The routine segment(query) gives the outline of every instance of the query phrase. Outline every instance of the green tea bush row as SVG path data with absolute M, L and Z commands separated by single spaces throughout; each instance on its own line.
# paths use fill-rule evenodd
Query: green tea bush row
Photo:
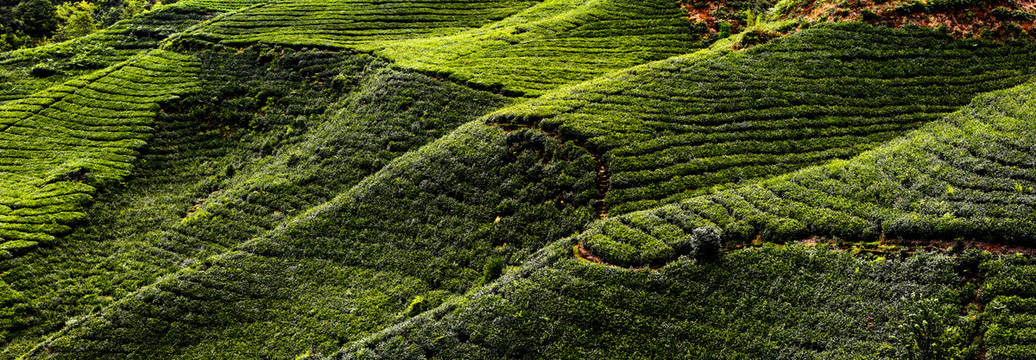
M 93 71 L 111 66 L 127 60 L 149 49 L 156 49 L 163 40 L 201 22 L 212 18 L 216 12 L 229 10 L 225 6 L 221 7 L 182 2 L 163 6 L 133 18 L 122 21 L 96 33 L 69 41 L 45 46 L 4 53 L 0 53 L 0 104 L 27 97 L 32 94 L 87 74 Z M 39 65 L 53 69 L 53 74 L 45 77 L 33 76 L 30 71 Z
M 602 153 L 611 176 L 611 187 L 605 200 L 610 214 L 620 214 L 686 199 L 717 185 L 733 184 L 767 178 L 833 160 L 850 158 L 937 119 L 969 102 L 974 95 L 1020 84 L 1032 76 L 1032 46 L 976 45 L 945 38 L 923 30 L 897 30 L 873 28 L 858 24 L 837 24 L 817 27 L 740 52 L 708 55 L 694 54 L 660 61 L 613 74 L 494 113 L 486 122 L 534 124 L 566 138 L 578 139 Z
M 593 217 L 587 193 L 594 190 L 594 163 L 587 151 L 534 130 L 509 132 L 483 124 L 472 115 L 474 121 L 416 151 L 398 157 L 382 169 L 321 205 L 295 211 L 294 219 L 223 254 L 200 262 L 129 295 L 126 302 L 106 309 L 103 316 L 89 317 L 57 333 L 50 350 L 56 357 L 113 356 L 111 343 L 133 352 L 176 356 L 185 354 L 238 352 L 278 357 L 298 354 L 298 349 L 313 346 L 315 351 L 329 353 L 337 349 L 340 337 L 352 338 L 382 329 L 413 312 L 416 303 L 432 309 L 440 303 L 504 272 L 503 265 L 516 265 L 554 236 L 571 233 Z M 183 223 L 218 224 L 220 214 L 232 214 L 231 199 L 212 198 L 215 202 L 188 216 Z M 303 337 L 273 339 L 271 334 L 300 321 L 312 325 Z M 157 334 L 172 331 L 169 338 L 142 337 L 130 334 Z M 242 189 L 226 189 L 230 194 L 259 184 L 245 183 Z M 271 188 L 270 198 L 277 198 L 284 190 Z M 191 227 L 184 230 L 205 236 L 206 232 Z M 249 197 L 248 201 L 260 206 L 266 201 Z M 213 332 L 228 334 L 217 339 L 207 335 Z M 251 219 L 234 217 L 235 225 Z M 307 312 L 318 305 L 324 310 Z M 303 159 L 301 164 L 316 165 Z
M 96 186 L 119 180 L 128 174 L 136 157 L 136 151 L 150 135 L 150 124 L 158 109 L 157 103 L 189 90 L 195 73 L 190 57 L 162 51 L 154 51 L 107 69 L 96 72 L 28 98 L 0 105 L 0 119 L 4 119 L 0 140 L 0 173 L 4 174 L 6 185 L 0 188 L 0 207 L 8 209 L 0 219 L 0 237 L 5 241 L 30 240 L 36 242 L 51 241 L 54 235 L 65 235 L 71 230 L 68 225 L 84 217 L 82 205 L 91 198 Z M 104 85 L 100 80 L 111 77 L 137 82 L 139 88 L 116 88 Z M 44 198 L 53 203 L 47 206 L 27 206 Z
M 10 327 L 5 353 L 26 353 L 70 320 L 88 315 L 129 296 L 150 296 L 148 285 L 167 277 L 158 307 L 136 303 L 117 311 L 128 316 L 125 325 L 145 332 L 169 325 L 177 336 L 162 340 L 122 337 L 123 332 L 102 330 L 106 339 L 84 348 L 103 358 L 112 352 L 109 343 L 154 354 L 206 353 L 217 357 L 230 351 L 292 358 L 305 345 L 333 352 L 341 339 L 373 331 L 396 321 L 418 295 L 431 307 L 475 284 L 496 280 L 489 259 L 500 259 L 510 267 L 551 238 L 574 232 L 592 217 L 588 203 L 594 193 L 593 161 L 583 150 L 534 131 L 509 133 L 476 123 L 463 145 L 444 140 L 405 161 L 396 159 L 507 103 L 508 99 L 400 69 L 368 55 L 340 52 L 250 48 L 243 51 L 198 53 L 197 89 L 163 105 L 153 134 L 125 186 L 102 189 L 86 213 L 89 219 L 57 246 L 42 247 L 1 264 L 6 280 L 27 300 L 18 304 L 36 317 L 10 316 L 21 325 Z M 205 271 L 207 257 L 235 253 L 255 238 L 276 238 L 260 257 L 248 254 Z M 299 314 L 306 316 L 306 336 L 269 341 L 277 329 L 296 320 Z M 317 210 L 342 221 L 338 225 L 312 224 Z M 266 234 L 289 223 L 303 236 Z M 379 241 L 391 241 L 399 251 L 380 253 Z M 218 340 L 206 335 L 209 330 L 239 334 Z M 418 177 L 403 181 L 392 180 L 400 174 Z M 188 276 L 191 269 L 203 270 L 204 275 Z M 392 175 L 374 176 L 387 166 Z M 270 274 L 257 281 L 251 274 Z M 358 203 L 342 205 L 358 195 Z M 308 313 L 313 305 L 326 309 Z
M 662 0 L 643 1 L 611 0 L 592 3 L 568 0 L 543 1 L 524 12 L 489 26 L 454 35 L 411 40 L 386 45 L 375 52 L 405 66 L 438 73 L 448 73 L 450 77 L 459 81 L 475 83 L 517 95 L 538 96 L 564 85 L 585 81 L 608 72 L 687 53 L 704 45 L 695 39 L 688 22 L 674 2 Z
M 395 0 L 385 2 L 357 1 L 316 2 L 306 1 L 293 1 L 277 2 L 251 8 L 219 18 L 202 28 L 191 32 L 197 35 L 214 38 L 226 43 L 241 44 L 260 42 L 282 45 L 333 44 L 349 44 L 363 41 L 399 39 L 456 32 L 485 25 L 491 21 L 498 20 L 532 5 L 535 1 L 519 0 L 497 1 L 472 0 L 439 2 L 434 0 L 424 2 Z
M 982 288 L 981 296 L 985 303 L 985 318 L 986 328 L 983 337 L 989 359 L 1026 359 L 1036 356 L 1036 318 L 1036 293 L 1031 289 L 1036 280 L 1036 269 L 1029 259 L 1019 256 L 1012 256 L 982 263 L 982 269 L 986 274 L 986 280 Z
M 512 95 L 536 96 L 563 85 L 587 80 L 607 72 L 685 53 L 701 46 L 691 35 L 689 24 L 680 11 L 677 3 L 666 0 L 643 2 L 614 0 L 592 3 L 571 0 L 486 2 L 469 0 L 452 2 L 426 2 L 396 1 L 382 2 L 352 1 L 328 3 L 293 1 L 271 3 L 219 18 L 186 34 L 180 41 L 185 44 L 192 41 L 213 42 L 232 46 L 265 43 L 302 47 L 346 47 L 369 51 L 393 60 L 402 66 L 444 76 L 480 88 Z
M 721 227 L 725 241 L 747 241 L 759 236 L 766 240 L 791 241 L 813 236 L 830 236 L 853 240 L 873 240 L 880 236 L 916 239 L 943 239 L 966 238 L 1031 246 L 1036 239 L 1036 191 L 1036 178 L 1030 154 L 1036 147 L 1032 140 L 1036 83 L 1030 83 L 980 96 L 969 106 L 892 142 L 847 161 L 836 161 L 752 184 L 720 190 L 657 209 L 620 216 L 590 227 L 582 243 L 607 262 L 627 266 L 658 264 L 690 252 L 680 243 L 691 237 L 692 229 L 708 226 Z M 665 217 L 683 212 L 678 221 L 646 222 L 636 219 Z M 662 229 L 671 229 L 660 235 L 653 232 Z
M 393 327 L 348 344 L 337 355 L 312 359 L 424 358 L 429 359 L 538 358 L 625 358 L 631 356 L 656 359 L 714 358 L 810 358 L 843 359 L 861 358 L 894 359 L 907 357 L 907 344 L 913 340 L 902 326 L 921 302 L 928 305 L 930 328 L 938 333 L 947 358 L 963 358 L 967 353 L 967 323 L 958 319 L 960 291 L 955 259 L 934 254 L 876 260 L 863 259 L 844 252 L 794 246 L 741 250 L 710 263 L 678 260 L 658 270 L 630 270 L 578 260 L 571 256 L 573 239 L 565 239 L 547 247 L 523 267 L 511 271 L 494 284 Z

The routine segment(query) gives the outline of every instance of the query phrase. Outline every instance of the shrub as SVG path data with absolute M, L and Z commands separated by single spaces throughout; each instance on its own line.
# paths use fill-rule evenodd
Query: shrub
M 713 262 L 718 260 L 722 255 L 722 232 L 718 227 L 712 226 L 695 228 L 692 233 L 694 254 L 694 258 L 703 262 Z

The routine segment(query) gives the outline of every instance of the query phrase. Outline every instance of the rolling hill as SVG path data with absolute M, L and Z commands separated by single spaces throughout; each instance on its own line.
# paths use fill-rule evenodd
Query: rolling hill
M 1027 38 L 1036 9 L 1027 2 L 997 2 L 999 11 L 975 14 L 982 1 L 833 4 L 821 1 L 742 2 L 653 0 L 247 1 L 184 0 L 165 4 L 87 37 L 0 54 L 0 282 L 0 357 L 14 359 L 188 359 L 792 358 L 1028 359 L 1036 355 L 1036 276 L 1032 254 L 1036 254 L 1036 47 Z M 938 19 L 953 19 L 952 27 L 935 28 Z

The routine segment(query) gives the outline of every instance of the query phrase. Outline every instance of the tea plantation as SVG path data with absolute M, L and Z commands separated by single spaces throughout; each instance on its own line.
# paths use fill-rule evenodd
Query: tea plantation
M 975 1 L 918 5 L 781 1 L 725 2 L 662 0 L 377 0 L 184 0 L 150 4 L 149 10 L 82 37 L 0 53 L 0 359 L 775 359 L 1033 359 L 1036 351 L 1036 46 L 1027 40 L 1035 10 L 1024 2 L 995 2 L 1004 11 L 983 12 Z M 962 36 L 964 30 L 988 27 L 1013 36 Z

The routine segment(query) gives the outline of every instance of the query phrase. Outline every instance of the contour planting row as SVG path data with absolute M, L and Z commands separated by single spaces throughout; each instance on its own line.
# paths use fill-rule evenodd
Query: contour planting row
M 45 241 L 68 230 L 66 224 L 82 215 L 79 205 L 88 198 L 94 186 L 117 180 L 128 174 L 136 157 L 136 151 L 150 134 L 150 125 L 157 110 L 157 103 L 190 89 L 195 72 L 189 57 L 162 51 L 153 51 L 117 65 L 68 82 L 23 99 L 0 105 L 0 169 L 5 185 L 0 187 L 0 237 L 4 241 Z
M 495 359 L 518 358 L 566 359 L 608 358 L 693 359 L 900 359 L 911 358 L 905 350 L 915 341 L 932 343 L 931 338 L 913 337 L 900 326 L 913 310 L 914 299 L 925 299 L 935 316 L 951 318 L 959 312 L 959 277 L 954 273 L 955 258 L 930 254 L 876 261 L 826 249 L 793 246 L 740 250 L 707 265 L 680 259 L 657 271 L 632 270 L 590 263 L 570 257 L 572 243 L 566 239 L 549 246 L 519 268 L 508 271 L 499 281 L 376 334 L 347 344 L 338 355 L 308 359 Z M 957 358 L 971 333 L 963 331 L 951 332 L 933 323 L 931 327 L 946 334 L 937 339 L 948 357 L 929 357 L 943 359 Z
M 344 344 L 432 308 L 474 287 L 493 281 L 507 265 L 516 265 L 557 235 L 570 233 L 594 216 L 586 198 L 574 196 L 593 188 L 593 161 L 585 150 L 529 129 L 510 133 L 474 120 L 448 135 L 392 160 L 390 164 L 323 204 L 297 211 L 291 220 L 223 254 L 190 263 L 100 310 L 62 327 L 28 353 L 23 358 L 195 357 L 225 357 L 227 353 L 258 358 L 291 358 L 308 351 L 328 354 Z M 277 165 L 276 171 L 317 172 L 324 166 L 314 155 L 291 166 Z M 239 219 L 196 216 L 210 226 L 240 226 Z M 285 195 L 272 189 L 268 195 L 255 194 L 258 201 Z M 454 89 L 472 95 L 473 91 L 448 83 L 442 90 Z M 235 207 L 250 208 L 257 204 L 249 197 L 249 202 L 236 202 Z M 307 184 L 275 184 L 280 191 Z M 392 104 L 392 93 L 380 93 Z M 230 201 L 209 207 L 231 207 Z M 293 157 L 286 151 L 279 156 Z
M 848 158 L 875 147 L 950 112 L 967 103 L 976 94 L 1018 85 L 1033 75 L 1033 47 L 964 43 L 924 30 L 908 31 L 873 28 L 859 24 L 840 24 L 813 28 L 745 51 L 720 54 L 707 51 L 640 66 L 550 94 L 527 103 L 499 111 L 487 118 L 487 122 L 528 124 L 554 132 L 565 138 L 581 140 L 602 154 L 612 179 L 605 201 L 611 214 L 620 214 L 670 203 L 702 194 L 714 186 L 770 177 L 840 158 Z
M 628 0 L 547 0 L 511 17 L 485 27 L 450 36 L 424 38 L 388 44 L 379 48 L 375 53 L 394 60 L 402 66 L 440 73 L 448 73 L 456 80 L 480 84 L 527 96 L 537 96 L 563 85 L 589 80 L 605 73 L 686 53 L 701 47 L 700 33 L 695 33 L 676 2 L 667 0 L 632 1 Z
M 1019 359 L 1029 359 L 1036 358 L 1036 267 L 1031 260 L 1019 256 L 987 262 L 982 266 L 988 278 L 982 289 L 982 299 L 988 301 L 985 306 L 985 321 L 987 328 L 983 338 L 987 349 L 986 358 L 992 360 Z
M 20 257 L 0 263 L 2 277 L 24 299 L 13 303 L 22 310 L 10 315 L 0 314 L 0 335 L 10 339 L 6 345 L 0 337 L 0 358 L 15 357 L 50 336 L 60 325 L 111 304 L 173 272 L 229 250 L 289 221 L 351 187 L 395 159 L 506 103 L 506 98 L 389 67 L 387 62 L 365 54 L 322 51 L 295 52 L 282 49 L 246 49 L 241 52 L 199 52 L 198 90 L 165 105 L 155 122 L 155 132 L 125 184 L 100 190 L 87 212 L 90 218 L 55 246 L 41 247 Z M 250 258 L 259 262 L 246 270 L 281 279 L 293 277 L 304 283 L 314 279 L 294 271 L 297 262 Z M 342 301 L 337 291 L 324 292 L 292 284 L 290 299 L 271 299 L 263 306 L 300 306 L 294 300 L 311 292 Z M 259 338 L 237 343 L 252 352 L 263 346 L 285 350 L 282 341 L 271 341 L 262 333 L 243 331 Z M 409 220 L 360 212 L 348 217 L 380 219 L 384 228 Z M 539 222 L 506 215 L 496 228 L 518 227 Z M 231 290 L 222 293 L 207 306 L 233 310 Z M 328 289 L 370 280 L 372 285 L 384 283 L 381 276 L 364 279 L 327 281 Z M 515 233 L 496 234 L 496 238 L 513 244 L 530 232 L 515 229 Z M 446 179 L 423 182 L 421 187 L 438 186 L 464 193 Z M 484 224 L 492 224 L 493 213 L 478 210 Z M 528 154 L 522 160 L 540 166 L 538 154 Z M 214 354 L 227 354 L 226 347 L 210 342 Z M 555 204 L 535 200 L 535 209 L 554 208 Z M 572 231 L 588 217 L 563 223 Z M 307 262 L 319 269 L 330 269 L 327 261 Z M 160 340 L 135 334 L 135 338 L 153 345 Z M 470 231 L 470 226 L 445 227 L 458 233 Z M 191 352 L 173 341 L 170 350 Z M 304 314 L 307 310 L 284 312 L 289 316 Z M 520 192 L 539 195 L 538 187 Z M 358 314 L 357 325 L 371 319 Z M 399 235 L 402 241 L 414 241 L 413 237 Z M 406 256 L 386 256 L 390 259 L 406 260 Z M 565 203 L 574 204 L 573 198 L 561 197 Z M 391 215 L 395 204 L 383 207 Z M 397 196 L 407 204 L 413 197 Z M 515 204 L 502 209 L 521 210 Z M 319 322 L 309 328 L 319 331 Z M 543 225 L 545 231 L 558 227 Z
M 711 233 L 720 232 L 726 241 L 746 241 L 759 236 L 766 240 L 780 241 L 797 240 L 812 236 L 832 236 L 853 240 L 875 240 L 881 236 L 914 239 L 945 239 L 966 238 L 1031 246 L 1036 243 L 1036 161 L 1036 83 L 1031 83 L 981 96 L 965 108 L 906 136 L 848 161 L 836 161 L 758 183 L 716 192 L 652 210 L 625 215 L 594 224 L 582 239 L 582 246 L 608 263 L 632 266 L 663 263 L 683 254 L 689 254 Z
M 206 9 L 210 9 L 214 11 L 220 11 L 224 12 L 236 10 L 269 2 L 271 0 L 185 0 L 173 4 L 188 5 L 194 5 Z
M 310 0 L 289 0 L 275 2 L 227 15 L 190 33 L 200 38 L 231 44 L 248 44 L 259 42 L 286 45 L 303 45 L 340 46 L 362 42 L 412 38 L 418 36 L 443 35 L 479 27 L 493 21 L 499 20 L 535 4 L 536 0 L 512 0 L 500 1 L 478 0 L 444 1 L 409 1 L 401 0 L 379 1 L 355 0 L 329 2 Z
M 0 53 L 0 86 L 0 104 L 25 97 L 81 75 L 125 61 L 145 50 L 157 48 L 162 41 L 171 36 L 212 17 L 215 10 L 201 6 L 178 3 L 161 7 L 127 20 L 121 21 L 103 30 L 87 36 L 55 44 L 4 53 Z
M 693 36 L 690 24 L 675 1 L 657 0 L 634 2 L 627 0 L 600 0 L 591 2 L 570 0 L 484 2 L 480 1 L 427 2 L 393 1 L 382 2 L 346 1 L 330 3 L 294 0 L 267 4 L 222 17 L 189 33 L 184 41 L 208 41 L 237 46 L 259 42 L 298 46 L 316 46 L 351 47 L 391 59 L 404 67 L 435 73 L 448 74 L 452 79 L 511 94 L 535 96 L 562 85 L 589 80 L 603 73 L 681 54 L 700 47 L 700 34 Z

